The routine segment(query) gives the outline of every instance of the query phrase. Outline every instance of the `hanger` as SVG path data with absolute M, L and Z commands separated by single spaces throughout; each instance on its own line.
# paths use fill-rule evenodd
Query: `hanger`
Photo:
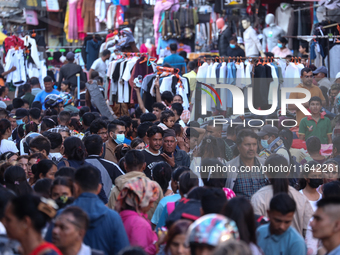
M 36 37 L 36 34 L 33 28 L 33 33 L 32 31 L 31 37 L 34 37 L 32 38 Z
M 98 42 L 96 38 L 95 39 L 95 34 L 93 34 L 93 40 L 96 44 Z
M 231 57 L 229 57 L 228 62 L 229 64 L 231 60 Z
M 262 64 L 261 59 L 263 58 L 259 57 L 257 65 L 258 66 Z
M 140 64 L 145 63 L 147 60 L 148 62 L 148 57 L 145 57 L 144 55 L 144 60 L 141 61 Z
M 238 55 L 237 60 L 237 62 L 235 63 L 240 64 L 240 57 Z

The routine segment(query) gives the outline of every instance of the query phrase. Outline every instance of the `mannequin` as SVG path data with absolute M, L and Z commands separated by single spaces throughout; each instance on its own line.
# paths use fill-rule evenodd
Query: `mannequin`
M 288 31 L 289 21 L 292 16 L 294 12 L 294 11 L 290 4 L 288 3 L 281 3 L 279 7 L 277 7 L 275 14 L 276 20 L 276 24 L 282 28 L 285 32 L 286 34 Z
M 145 46 L 149 49 L 151 49 L 153 45 L 151 43 L 151 39 L 150 38 L 146 39 L 146 41 Z
M 262 57 L 265 57 L 265 54 L 263 53 L 261 43 L 260 43 L 255 30 L 251 27 L 250 19 L 248 17 L 244 17 L 242 20 L 242 25 L 245 30 L 243 34 L 243 36 L 245 47 L 245 53 L 247 57 L 257 57 L 260 53 Z
M 149 53 L 149 55 L 153 57 L 157 57 L 156 52 L 156 47 L 151 43 L 151 39 L 149 38 L 147 38 L 145 44 L 142 44 L 140 48 L 140 52 L 143 53 Z
M 266 52 L 266 46 L 268 46 L 268 52 L 271 52 L 273 48 L 277 45 L 277 42 L 279 38 L 285 35 L 285 34 L 284 30 L 275 24 L 275 16 L 272 14 L 267 14 L 265 20 L 266 24 L 270 26 L 265 28 L 264 27 L 263 34 L 264 38 L 263 36 L 262 47 L 263 51 Z
M 231 29 L 226 25 L 224 20 L 223 18 L 219 18 L 216 22 L 216 25 L 219 32 L 218 44 L 219 54 L 221 56 L 227 56 L 227 49 L 229 45 L 229 42 L 231 38 L 232 34 Z

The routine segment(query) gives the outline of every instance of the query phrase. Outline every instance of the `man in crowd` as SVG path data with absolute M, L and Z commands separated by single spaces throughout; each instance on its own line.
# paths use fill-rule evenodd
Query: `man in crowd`
M 117 159 L 115 155 L 115 150 L 116 146 L 124 142 L 125 136 L 125 124 L 123 121 L 117 120 L 113 120 L 115 121 L 110 122 L 107 129 L 108 129 L 108 140 L 105 142 L 104 147 L 105 156 L 104 157 L 106 160 L 111 161 L 115 163 L 118 163 Z
M 196 88 L 196 80 L 198 68 L 197 63 L 196 61 L 190 61 L 188 64 L 187 69 L 188 67 L 188 73 L 184 74 L 183 73 L 183 78 L 184 77 L 188 78 L 190 87 L 190 99 L 193 93 Z
M 234 167 L 239 170 L 241 169 L 255 169 L 251 172 L 243 172 L 231 171 L 227 173 L 227 178 L 226 187 L 232 189 L 236 195 L 240 195 L 244 196 L 249 200 L 254 193 L 267 184 L 267 182 L 261 170 L 262 166 L 264 163 L 264 159 L 257 157 L 257 142 L 258 138 L 257 134 L 250 130 L 246 129 L 239 132 L 237 137 L 236 144 L 239 151 L 239 156 L 238 156 L 227 163 L 227 166 Z
M 137 130 L 137 134 L 139 138 L 143 139 L 144 143 L 148 145 L 149 144 L 149 140 L 147 136 L 147 132 L 150 127 L 152 126 L 152 122 L 147 121 L 147 122 L 142 123 L 138 126 Z
M 31 91 L 32 95 L 36 96 L 36 95 L 42 91 L 44 91 L 41 88 L 40 83 L 38 78 L 33 77 L 33 78 L 30 79 L 30 84 L 32 87 Z
M 338 109 L 338 103 L 336 99 L 336 98 L 340 91 L 340 84 L 334 84 L 331 87 L 330 91 L 329 89 L 329 106 L 325 108 L 331 112 L 331 113 L 338 114 L 339 110 Z
M 307 116 L 301 120 L 299 128 L 299 139 L 305 140 L 312 136 L 317 136 L 320 140 L 322 144 L 327 144 L 332 143 L 332 131 L 330 119 L 326 117 L 325 118 L 324 113 L 320 113 L 322 106 L 322 102 L 320 98 L 315 96 L 309 100 L 309 108 L 312 115 Z
M 95 135 L 90 135 L 84 139 L 84 144 L 88 155 L 85 161 L 90 164 L 96 167 L 100 170 L 101 174 L 101 178 L 103 181 L 103 188 L 107 197 L 109 197 L 112 186 L 115 182 L 115 179 L 119 176 L 125 173 L 120 169 L 118 165 L 110 161 L 106 160 L 101 157 L 103 153 L 103 142 L 102 138 L 98 135 L 94 134 Z
M 327 68 L 323 66 L 318 67 L 313 73 L 314 77 L 318 84 L 319 89 L 322 86 L 326 87 L 328 90 L 330 89 L 332 84 L 331 83 L 328 79 L 327 76 Z
M 185 127 L 185 123 L 184 122 L 181 118 L 181 116 L 183 112 L 183 108 L 182 104 L 178 103 L 173 103 L 171 106 L 171 110 L 174 112 L 175 116 L 175 123 L 179 123 L 182 127 Z
M 67 130 L 70 123 L 71 117 L 71 116 L 70 112 L 66 111 L 61 111 L 58 116 L 58 123 L 59 125 L 55 128 L 67 128 Z
M 257 230 L 257 241 L 259 246 L 263 251 L 265 255 L 279 254 L 283 255 L 298 254 L 302 254 L 307 255 L 307 250 L 306 245 L 303 238 L 291 225 L 294 215 L 296 208 L 296 204 L 294 200 L 287 194 L 283 193 L 279 193 L 272 198 L 270 202 L 270 209 L 268 210 L 268 214 L 270 223 L 265 225 L 260 226 Z
M 59 152 L 61 152 L 61 148 L 63 140 L 61 134 L 59 133 L 49 132 L 47 136 L 47 137 L 50 142 L 51 148 L 50 146 L 50 151 L 48 157 L 51 160 L 57 165 L 63 158 L 63 155 Z
M 177 143 L 175 131 L 172 129 L 167 129 L 165 130 L 164 131 L 163 140 L 162 155 L 167 163 L 174 169 L 175 169 L 180 166 L 184 166 L 189 167 L 190 165 L 190 158 L 188 154 L 184 151 L 175 147 L 177 147 Z
M 95 134 L 99 135 L 104 143 L 108 140 L 108 135 L 107 126 L 106 122 L 101 119 L 97 119 L 92 122 L 90 126 L 90 132 L 91 134 Z
M 28 110 L 23 108 L 20 108 L 15 111 L 15 115 L 12 117 L 17 120 L 16 121 L 17 125 L 24 124 L 28 122 L 29 115 L 29 111 Z
M 41 122 L 41 110 L 37 108 L 31 108 L 29 111 L 29 115 L 30 121 L 31 121 L 37 124 L 38 126 Z
M 144 171 L 145 175 L 149 178 L 151 178 L 151 170 L 154 165 L 158 162 L 163 161 L 165 161 L 162 155 L 161 154 L 161 150 L 160 150 L 163 145 L 163 136 L 164 132 L 161 127 L 155 126 L 151 126 L 147 131 L 147 135 L 149 142 L 149 147 L 143 150 L 144 158 L 145 156 L 146 167 Z
M 85 211 L 89 217 L 90 221 L 90 227 L 87 232 L 84 239 L 84 243 L 92 248 L 104 251 L 105 255 L 116 254 L 125 247 L 129 246 L 129 241 L 121 218 L 117 212 L 106 207 L 97 195 L 98 195 L 102 187 L 100 183 L 100 172 L 94 166 L 85 166 L 80 168 L 75 172 L 74 183 L 74 196 L 76 199 L 73 204 L 73 205 L 78 207 Z
M 82 242 L 84 238 L 87 230 L 90 226 L 89 225 L 90 221 L 87 215 L 83 210 L 79 208 L 74 206 L 70 206 L 63 210 L 60 215 L 56 218 L 53 230 L 52 237 L 52 241 L 55 246 L 65 255 L 87 254 L 96 255 L 104 255 L 102 251 L 93 250 L 87 245 Z
M 53 82 L 51 77 L 50 76 L 46 76 L 44 79 L 44 82 L 45 90 L 42 91 L 37 94 L 34 100 L 35 101 L 39 101 L 43 106 L 42 105 L 43 110 L 47 110 L 46 109 L 44 105 L 44 102 L 47 95 L 54 94 L 58 95 L 61 93 L 57 90 L 53 89 Z
M 317 204 L 318 207 L 313 216 L 313 220 L 311 223 L 313 233 L 313 237 L 318 239 L 322 241 L 322 244 L 326 250 L 328 255 L 335 255 L 340 254 L 340 219 L 339 215 L 340 205 L 340 197 L 327 197 L 329 198 L 324 198 L 318 201 Z
M 91 77 L 91 73 L 94 71 L 97 71 L 100 77 L 102 77 L 105 81 L 106 75 L 106 71 L 107 67 L 106 64 L 106 60 L 109 60 L 111 55 L 111 52 L 108 50 L 104 50 L 101 57 L 94 61 L 89 72 L 89 77 Z
M 340 164 L 340 136 L 338 136 L 336 137 L 332 140 L 333 147 L 332 152 L 332 159 L 338 162 L 339 166 Z
M 237 38 L 235 37 L 231 37 L 231 39 L 229 41 L 229 46 L 227 48 L 227 55 L 225 56 L 234 57 L 245 57 L 245 53 L 243 49 L 240 48 L 237 42 Z
M 21 98 L 27 100 L 29 103 L 29 107 L 31 107 L 31 105 L 35 98 L 35 94 L 34 96 L 31 92 L 31 85 L 27 83 L 23 85 L 23 90 L 25 94 L 23 94 L 25 95 Z
M 85 132 L 90 132 L 90 126 L 92 122 L 96 119 L 95 115 L 91 112 L 87 112 L 82 116 L 81 120 L 82 118 L 82 125 L 84 129 Z
M 185 60 L 185 59 L 177 54 L 177 48 L 178 50 L 177 43 L 171 43 L 170 45 L 170 49 L 171 55 L 164 58 L 164 64 L 166 63 L 170 65 L 174 68 L 178 68 L 179 70 L 179 74 L 185 74 L 187 71 Z
M 155 102 L 152 107 L 153 111 L 152 112 L 156 117 L 156 121 L 160 121 L 161 113 L 163 111 L 166 109 L 165 105 L 159 102 Z
M 314 85 L 313 84 L 313 73 L 311 69 L 309 68 L 303 68 L 301 71 L 301 79 L 302 83 L 297 86 L 296 88 L 302 88 L 307 89 L 311 93 L 311 97 L 318 96 L 322 101 L 322 105 L 326 104 L 325 103 L 325 99 L 320 88 Z M 300 125 L 301 120 L 305 117 L 306 117 L 302 111 L 295 105 L 289 103 L 288 108 L 289 110 L 296 111 L 296 120 L 298 125 Z M 305 94 L 303 93 L 296 93 L 294 92 L 290 94 L 289 99 L 300 99 L 305 98 Z M 307 110 L 309 106 L 309 102 L 308 102 L 302 104 Z

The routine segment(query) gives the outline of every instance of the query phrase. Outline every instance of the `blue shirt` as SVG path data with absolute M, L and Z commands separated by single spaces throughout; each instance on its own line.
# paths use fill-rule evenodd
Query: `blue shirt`
M 266 224 L 259 227 L 256 232 L 257 236 L 257 242 L 258 246 L 262 249 L 265 255 L 271 255 L 275 254 L 280 255 L 289 255 L 293 254 L 306 255 L 307 251 L 306 245 L 302 236 L 294 228 L 290 226 L 287 231 L 280 235 L 271 235 L 269 228 L 270 224 Z
M 174 194 L 174 195 L 163 197 L 159 202 L 151 220 L 152 223 L 156 225 L 157 225 L 162 214 L 163 208 L 166 207 L 168 202 L 175 202 L 182 198 L 181 197 L 180 194 Z
M 328 253 L 326 254 L 329 255 L 336 255 L 340 254 L 340 245 L 338 246 L 334 249 Z
M 50 92 L 49 93 L 44 90 L 38 93 L 35 97 L 34 101 L 38 101 L 42 103 L 42 109 L 45 110 L 46 110 L 45 105 L 44 107 L 44 102 L 46 97 L 51 94 L 54 94 L 59 95 L 60 93 L 60 92 L 54 89 Z
M 182 68 L 185 67 L 185 74 L 187 71 L 186 64 L 184 58 L 180 56 L 177 54 L 173 54 L 165 58 L 164 59 L 164 64 L 166 63 L 170 64 L 173 68 L 178 68 L 180 72 L 178 73 L 182 74 Z

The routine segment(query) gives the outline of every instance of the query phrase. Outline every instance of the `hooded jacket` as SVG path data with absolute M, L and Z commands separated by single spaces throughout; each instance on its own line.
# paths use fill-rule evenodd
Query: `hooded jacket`
M 87 245 L 94 249 L 104 251 L 106 255 L 111 255 L 116 254 L 122 249 L 129 246 L 129 242 L 122 220 L 117 212 L 106 207 L 100 199 L 95 194 L 89 193 L 82 193 L 74 202 L 71 206 L 77 206 L 84 210 L 87 214 L 90 220 L 90 224 L 83 241 Z
M 115 186 L 111 191 L 110 197 L 109 198 L 108 207 L 114 210 L 115 208 L 116 201 L 120 192 L 123 188 L 126 183 L 131 179 L 137 177 L 146 177 L 146 175 L 142 172 L 134 171 L 132 171 L 120 176 L 115 179 Z M 150 221 L 152 217 L 155 210 L 156 209 L 159 202 L 163 197 L 163 193 L 161 188 L 157 182 L 154 183 L 156 183 L 159 190 L 159 195 L 158 199 L 154 202 L 154 207 L 150 209 L 148 213 L 147 212 L 148 218 Z

